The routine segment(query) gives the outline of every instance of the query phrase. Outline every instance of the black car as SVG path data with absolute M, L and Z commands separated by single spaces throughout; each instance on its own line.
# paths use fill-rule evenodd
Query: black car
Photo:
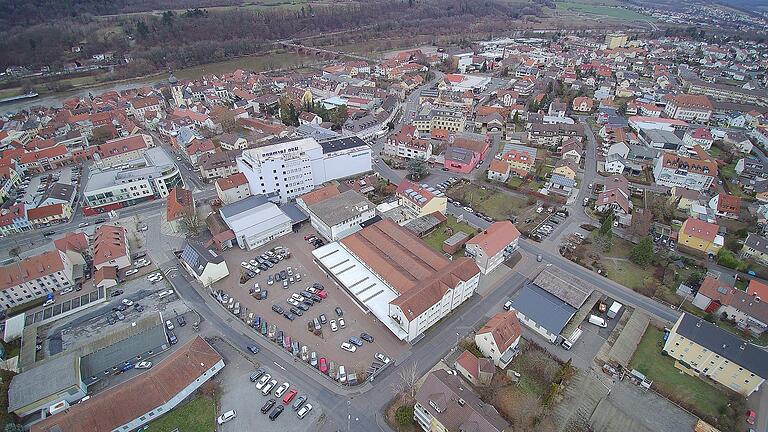
M 185 319 L 182 315 L 178 315 L 176 319 L 179 326 L 182 327 L 186 325 L 186 323 Z
M 362 347 L 363 345 L 363 341 L 358 338 L 353 336 L 349 338 L 349 342 L 359 347 Z
M 283 316 L 290 321 L 292 321 L 295 319 L 295 315 L 287 311 L 285 311 L 284 313 L 283 311 Z
M 256 316 L 253 321 L 252 323 L 252 327 L 256 329 L 259 329 L 261 326 L 261 318 L 258 316 Z
M 264 262 L 265 265 L 269 268 L 270 268 L 274 267 L 274 263 L 271 263 L 273 262 L 267 260 L 267 261 Z
M 141 305 L 137 303 L 134 304 L 134 309 L 138 312 L 142 312 L 144 311 L 144 307 Z
M 257 381 L 265 372 L 265 369 L 263 368 L 258 368 L 257 370 L 253 372 L 250 376 L 250 381 L 253 382 Z
M 366 341 L 366 342 L 373 343 L 374 339 L 373 336 L 370 335 L 364 332 L 360 334 L 360 338 Z
M 95 220 L 96 225 L 97 224 L 106 222 L 108 220 L 105 218 L 99 218 Z
M 246 271 L 246 275 L 250 278 L 254 278 L 256 275 L 257 274 L 252 271 L 248 270 Z
M 322 284 L 318 283 L 313 283 L 312 287 L 319 290 L 324 290 L 324 286 Z
M 335 312 L 338 317 L 342 317 L 343 315 L 343 310 L 339 307 L 338 306 L 334 309 L 335 311 Z
M 298 293 L 305 298 L 311 298 L 312 294 L 305 290 L 301 291 Z
M 297 316 L 302 316 L 303 314 L 303 312 L 295 307 L 291 307 L 293 308 L 290 308 L 290 312 Z
M 319 315 L 319 320 L 322 325 L 323 323 L 323 325 L 327 323 L 327 319 L 324 313 Z
M 116 297 L 123 294 L 124 291 L 120 289 L 112 291 L 111 295 L 112 297 Z
M 308 300 L 304 300 L 301 304 L 302 304 L 308 307 L 308 308 L 313 306 L 314 304 L 314 302 Z
M 306 305 L 306 304 L 302 302 L 303 303 L 298 303 L 296 307 L 306 312 L 307 311 L 311 308 L 310 307 Z
M 117 320 L 113 314 L 109 314 L 107 317 L 107 321 L 109 325 L 114 325 L 117 321 Z
M 129 307 L 124 304 L 120 304 L 118 305 L 113 307 L 112 310 L 115 311 L 120 311 L 120 312 L 124 311 Z
M 281 331 L 277 331 L 275 335 L 275 341 L 280 345 L 282 345 L 283 341 L 283 332 Z
M 55 232 L 53 231 L 47 231 L 42 234 L 47 237 L 47 236 L 51 236 L 55 234 Z
M 259 292 L 261 293 L 260 294 L 259 299 L 260 300 L 266 299 L 268 295 L 268 291 L 267 290 L 263 290 Z
M 177 343 L 178 341 L 176 336 L 174 332 L 169 330 L 167 333 L 167 335 L 171 344 L 173 345 Z
M 261 411 L 264 415 L 265 414 L 275 405 L 276 401 L 273 399 L 268 399 L 270 400 L 266 401 L 264 405 L 262 406 Z
M 322 298 L 316 295 L 312 294 L 311 294 L 310 298 L 313 302 L 318 303 L 320 303 L 322 300 Z
M 277 405 L 272 411 L 269 416 L 269 420 L 273 421 L 282 413 L 284 409 L 284 405 Z
M 248 345 L 247 347 L 249 351 L 253 354 L 258 354 L 260 350 L 257 345 Z
M 288 275 L 286 270 L 283 270 L 279 272 L 281 279 L 283 280 L 287 279 Z
M 270 268 L 266 263 L 262 263 L 257 266 L 263 271 L 265 271 L 269 269 Z
M 283 308 L 280 306 L 275 304 L 275 305 L 272 306 L 272 310 L 275 312 L 279 314 L 282 314 L 283 312 Z
M 280 259 L 276 257 L 272 257 L 268 260 L 272 263 L 275 264 L 279 263 Z

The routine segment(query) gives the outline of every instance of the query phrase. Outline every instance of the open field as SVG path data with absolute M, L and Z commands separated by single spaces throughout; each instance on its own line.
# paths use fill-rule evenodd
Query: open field
M 617 21 L 655 21 L 654 17 L 638 13 L 634 11 L 614 6 L 618 3 L 611 1 L 568 0 L 570 1 L 560 1 L 556 2 L 557 9 L 556 14 L 562 16 L 574 15 L 592 18 L 608 18 Z
M 447 194 L 450 198 L 460 201 L 464 205 L 468 205 L 475 210 L 483 213 L 496 220 L 503 220 L 515 216 L 520 216 L 529 206 L 525 200 L 476 184 L 460 183 L 448 189 Z
M 653 326 L 649 326 L 638 347 L 630 364 L 631 367 L 640 371 L 653 381 L 653 387 L 677 402 L 693 407 L 699 414 L 714 417 L 719 415 L 721 407 L 727 406 L 728 400 L 726 394 L 698 378 L 684 374 L 674 366 L 674 360 L 661 354 L 663 346 L 663 335 L 661 330 Z
M 174 409 L 167 414 L 150 423 L 148 430 L 155 432 L 171 432 L 176 430 L 187 432 L 208 432 L 216 429 L 215 421 L 216 415 L 214 401 L 210 398 L 199 394 L 183 405 Z

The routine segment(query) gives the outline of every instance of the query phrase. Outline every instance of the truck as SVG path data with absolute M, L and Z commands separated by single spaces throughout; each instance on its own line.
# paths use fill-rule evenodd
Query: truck
M 567 350 L 570 350 L 575 343 L 579 339 L 583 332 L 580 328 L 576 328 L 573 332 L 569 337 L 564 339 L 561 343 L 561 346 Z
M 607 313 L 608 319 L 612 319 L 616 317 L 620 311 L 623 305 L 621 303 L 614 301 L 609 309 Z
M 592 324 L 602 328 L 606 328 L 607 324 L 605 320 L 601 317 L 594 315 L 590 315 L 588 319 L 588 322 Z

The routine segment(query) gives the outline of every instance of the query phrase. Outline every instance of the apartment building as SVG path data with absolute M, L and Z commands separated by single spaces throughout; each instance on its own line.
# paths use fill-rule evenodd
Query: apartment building
M 463 112 L 456 110 L 442 109 L 426 107 L 413 119 L 412 124 L 420 134 L 428 134 L 436 129 L 444 130 L 453 133 L 464 131 L 466 123 L 466 117 Z
M 145 151 L 150 148 L 154 147 L 154 143 L 152 137 L 146 134 L 140 134 L 112 140 L 98 146 L 94 155 L 95 165 L 101 169 L 109 168 L 129 163 L 133 161 L 141 159 Z
M 387 140 L 384 147 L 384 153 L 389 156 L 402 158 L 406 159 L 419 158 L 427 161 L 432 155 L 433 147 L 431 141 L 427 139 L 420 139 L 418 131 L 413 125 L 408 124 L 403 126 L 399 132 L 390 136 Z
M 716 83 L 712 83 L 696 80 L 688 81 L 688 92 L 691 94 L 705 95 L 716 99 L 739 103 L 750 104 L 754 104 L 764 106 L 768 106 L 768 94 L 763 90 L 748 90 L 737 86 L 727 85 Z
M 152 148 L 144 152 L 142 158 L 131 162 L 130 167 L 123 169 L 115 168 L 103 170 L 95 170 L 91 172 L 83 191 L 84 199 L 82 209 L 86 216 L 110 211 L 150 200 L 167 197 L 172 188 L 183 184 L 182 177 L 176 165 L 161 148 Z
M 503 263 L 518 247 L 518 242 L 520 233 L 511 221 L 496 221 L 483 231 L 466 242 L 465 249 L 467 254 L 473 257 L 483 274 L 489 273 Z
M 753 233 L 749 233 L 741 250 L 741 257 L 747 259 L 751 259 L 768 266 L 768 239 Z
M 0 305 L 4 310 L 45 296 L 49 293 L 73 286 L 74 282 L 73 269 L 73 264 L 65 253 L 58 250 L 44 252 L 38 255 L 32 256 L 12 264 L 0 267 Z
M 540 146 L 558 146 L 563 142 L 571 138 L 582 140 L 584 136 L 583 126 L 578 124 L 566 124 L 562 123 L 552 124 L 547 124 L 533 123 L 528 133 L 529 144 Z
M 277 193 L 281 202 L 286 202 L 310 191 L 316 187 L 329 181 L 355 176 L 372 170 L 371 147 L 359 138 L 354 136 L 335 138 L 319 142 L 315 139 L 310 137 L 291 140 L 243 151 L 242 155 L 237 160 L 238 169 L 246 176 L 252 194 L 266 194 Z
M 233 175 L 239 172 L 237 163 L 237 159 L 241 154 L 241 150 L 228 150 L 205 154 L 201 155 L 198 161 L 198 168 L 203 179 L 210 180 L 217 179 Z
M 429 186 L 425 187 L 407 180 L 403 180 L 398 186 L 396 191 L 396 195 L 399 204 L 409 212 L 413 218 L 427 215 L 436 211 L 445 214 L 447 209 L 447 197 L 441 192 Z
M 758 389 L 768 375 L 768 352 L 739 338 L 734 334 L 693 315 L 683 313 L 672 328 L 663 348 L 663 352 L 676 360 L 675 367 L 690 375 L 713 380 L 745 396 L 749 396 Z
M 655 182 L 660 185 L 670 187 L 681 187 L 697 191 L 700 191 L 708 189 L 717 176 L 717 165 L 701 147 L 697 145 L 692 148 L 696 156 L 681 156 L 677 154 L 668 152 L 662 152 L 656 160 L 653 170 Z
M 503 311 L 495 314 L 475 335 L 475 343 L 484 356 L 490 358 L 497 367 L 505 369 L 519 352 L 519 344 L 522 333 L 522 328 L 518 319 L 514 311 Z
M 711 117 L 714 108 L 708 97 L 704 95 L 684 94 L 678 94 L 668 98 L 667 104 L 664 109 L 665 113 L 671 118 L 692 122 L 703 123 L 707 123 Z
M 247 179 L 243 173 L 236 173 L 226 177 L 217 179 L 215 183 L 215 188 L 219 199 L 225 204 L 229 204 L 246 198 L 251 196 L 250 188 Z
M 93 265 L 97 270 L 103 267 L 114 267 L 119 270 L 131 266 L 131 258 L 129 245 L 127 237 L 127 231 L 124 227 L 109 225 L 101 225 L 95 230 L 93 240 Z

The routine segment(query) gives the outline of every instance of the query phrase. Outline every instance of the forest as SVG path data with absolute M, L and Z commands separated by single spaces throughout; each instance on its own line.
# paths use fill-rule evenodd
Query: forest
M 24 66 L 33 69 L 46 66 L 59 71 L 67 62 L 86 61 L 94 54 L 111 51 L 118 62 L 127 57 L 131 59 L 120 74 L 126 76 L 138 76 L 172 67 L 176 68 L 212 62 L 265 51 L 277 40 L 313 35 L 325 32 L 365 28 L 365 37 L 375 38 L 400 31 L 442 34 L 457 34 L 473 30 L 490 31 L 503 29 L 513 20 L 523 15 L 542 15 L 541 5 L 533 2 L 523 7 L 501 0 L 365 0 L 313 6 L 309 3 L 299 8 L 272 8 L 268 9 L 230 8 L 207 9 L 199 6 L 227 5 L 235 2 L 228 0 L 172 1 L 168 0 L 119 0 L 108 2 L 93 0 L 0 0 L 0 63 L 2 69 L 12 66 Z M 187 10 L 140 14 L 124 14 L 133 10 L 156 10 L 171 4 L 196 6 Z M 80 49 L 76 54 L 73 47 Z

